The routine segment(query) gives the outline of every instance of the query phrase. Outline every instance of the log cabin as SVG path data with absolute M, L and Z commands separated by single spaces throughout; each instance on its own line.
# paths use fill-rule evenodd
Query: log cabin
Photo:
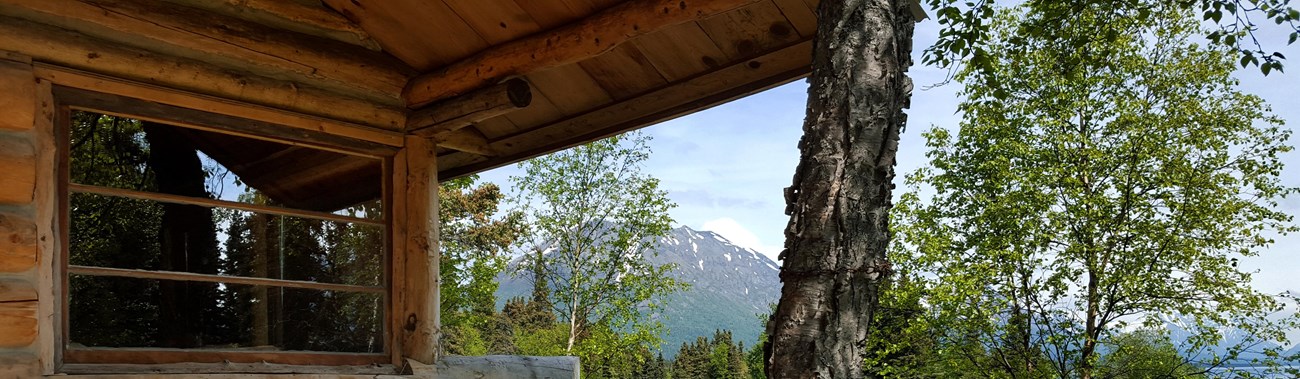
M 481 377 L 576 377 L 581 365 L 572 357 L 440 357 L 438 183 L 688 114 L 808 76 L 816 27 L 815 0 L 0 0 L 0 378 L 45 376 L 218 378 L 255 376 L 268 378 Z M 247 189 L 239 197 L 221 196 L 210 188 L 233 183 Z M 216 166 L 238 180 L 213 181 Z

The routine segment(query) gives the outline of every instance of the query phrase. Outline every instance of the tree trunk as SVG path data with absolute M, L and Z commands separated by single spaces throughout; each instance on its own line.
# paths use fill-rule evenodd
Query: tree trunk
M 800 146 L 801 160 L 787 194 L 787 213 L 792 217 L 787 229 L 781 276 L 784 285 L 780 302 L 769 324 L 770 343 L 766 361 L 768 378 L 861 378 L 865 341 L 877 303 L 879 283 L 893 270 L 884 255 L 890 239 L 888 220 L 898 139 L 906 118 L 902 110 L 908 103 L 910 84 L 905 75 L 910 59 L 913 18 L 904 0 L 833 0 L 820 2 L 807 114 Z

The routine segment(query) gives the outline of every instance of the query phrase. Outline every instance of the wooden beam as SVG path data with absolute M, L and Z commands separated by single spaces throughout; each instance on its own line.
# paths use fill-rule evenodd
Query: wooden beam
M 434 137 L 437 145 L 455 150 L 484 156 L 493 157 L 498 155 L 497 151 L 491 147 L 486 137 L 478 130 L 474 128 L 463 128 L 455 131 L 444 133 Z
M 405 173 L 404 203 L 395 205 L 405 210 L 405 233 L 396 236 L 404 239 L 405 251 L 396 251 L 395 254 L 403 254 L 401 275 L 394 278 L 401 283 L 396 290 L 400 299 L 399 324 L 395 327 L 401 335 L 400 351 L 404 357 L 426 364 L 433 364 L 437 358 L 440 332 L 439 306 L 440 302 L 439 279 L 440 260 L 439 241 L 439 189 L 436 153 L 434 143 L 430 138 L 408 135 L 403 150 Z
M 37 64 L 36 73 L 59 84 L 157 101 L 170 104 L 208 110 L 214 108 L 247 109 L 239 113 L 266 113 L 247 107 L 219 107 L 195 104 L 192 100 L 195 94 L 214 96 L 227 103 L 238 101 L 337 120 L 378 128 L 396 130 L 405 126 L 405 109 L 394 100 L 387 103 L 347 96 L 314 87 L 222 68 L 205 62 L 159 54 L 90 37 L 83 34 L 32 22 L 0 16 L 0 50 L 20 52 L 48 65 Z M 342 129 L 322 120 L 308 123 L 310 129 L 325 130 Z M 142 86 L 126 82 L 133 81 L 171 89 L 170 93 L 152 86 Z M 181 94 L 174 90 L 187 91 L 194 94 Z M 88 71 L 101 75 L 81 74 Z M 394 145 L 400 145 L 400 135 Z M 51 66 L 75 69 L 57 69 Z
M 448 99 L 413 112 L 407 118 L 407 130 L 425 136 L 434 136 L 459 129 L 530 105 L 532 100 L 531 86 L 523 79 L 514 78 L 499 84 L 483 88 L 458 97 Z
M 267 363 L 297 365 L 348 365 L 361 366 L 387 363 L 387 354 L 316 352 L 295 351 L 291 352 L 243 350 L 189 349 L 104 348 L 70 348 L 65 350 L 65 363 L 159 364 L 184 363 Z M 222 378 L 222 376 L 202 375 L 202 378 Z M 246 377 L 237 373 L 232 373 L 229 377 Z M 139 377 L 153 377 L 147 374 Z M 306 377 L 320 377 L 315 374 Z
M 436 366 L 436 372 L 440 377 L 455 378 L 531 378 L 576 379 L 580 378 L 581 366 L 578 358 L 571 356 L 524 356 L 493 355 L 489 356 L 450 356 L 440 359 Z
M 338 13 L 324 6 L 320 2 L 306 3 L 300 1 L 266 0 L 168 0 L 175 3 L 219 13 L 224 15 L 252 21 L 273 27 L 326 38 L 364 47 L 374 51 L 381 51 L 381 46 L 363 30 Z
M 616 102 L 544 125 L 493 139 L 488 145 L 501 154 L 485 161 L 482 156 L 454 153 L 440 157 L 442 167 L 441 178 L 448 180 L 504 165 L 653 124 L 698 111 L 804 77 L 811 71 L 811 39 L 803 39 L 754 58 L 736 61 L 648 92 L 640 96 Z
M 222 16 L 205 10 L 156 1 L 134 0 L 1 0 L 0 13 L 79 32 L 120 45 L 126 45 L 168 55 L 173 55 L 215 64 L 228 68 L 313 85 L 370 99 L 396 99 L 413 70 L 392 57 L 354 45 L 279 29 L 232 17 Z M 136 63 L 147 64 L 147 60 L 139 59 Z
M 403 93 L 409 108 L 418 107 L 478 88 L 504 77 L 524 75 L 537 70 L 573 63 L 601 54 L 635 37 L 653 32 L 665 27 L 701 19 L 756 2 L 758 0 L 633 0 L 611 8 L 569 25 L 509 42 L 492 48 L 433 72 L 423 74 L 411 80 Z

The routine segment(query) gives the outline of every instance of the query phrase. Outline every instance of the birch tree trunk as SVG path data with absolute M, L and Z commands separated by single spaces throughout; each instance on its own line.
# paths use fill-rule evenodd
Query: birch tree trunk
M 902 110 L 907 106 L 911 84 L 905 75 L 910 59 L 913 17 L 905 0 L 823 0 L 818 7 L 819 18 L 804 134 L 800 142 L 801 158 L 791 187 L 787 189 L 787 213 L 792 217 L 787 229 L 781 278 L 784 283 L 780 302 L 768 326 L 770 338 L 766 363 L 769 378 L 853 378 L 862 376 L 863 347 L 877 303 L 879 282 L 892 272 L 885 253 L 890 237 L 888 222 L 899 133 L 906 121 Z

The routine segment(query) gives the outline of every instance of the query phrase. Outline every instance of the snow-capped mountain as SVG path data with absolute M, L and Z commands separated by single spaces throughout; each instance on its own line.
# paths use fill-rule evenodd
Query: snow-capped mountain
M 675 229 L 657 241 L 656 254 L 648 254 L 647 259 L 656 264 L 676 264 L 674 272 L 677 279 L 690 284 L 691 288 L 668 299 L 666 310 L 660 316 L 670 333 L 664 337 L 663 351 L 666 357 L 674 356 L 683 342 L 694 341 L 697 336 L 712 336 L 715 329 L 731 330 L 735 339 L 749 346 L 753 344 L 762 330 L 758 315 L 769 313 L 769 306 L 778 300 L 780 289 L 777 263 L 757 251 L 737 246 L 718 234 L 707 231 L 697 231 L 684 226 Z M 498 277 L 501 284 L 497 293 L 498 307 L 511 297 L 528 295 L 531 290 L 531 283 L 526 276 L 512 276 L 504 274 Z

